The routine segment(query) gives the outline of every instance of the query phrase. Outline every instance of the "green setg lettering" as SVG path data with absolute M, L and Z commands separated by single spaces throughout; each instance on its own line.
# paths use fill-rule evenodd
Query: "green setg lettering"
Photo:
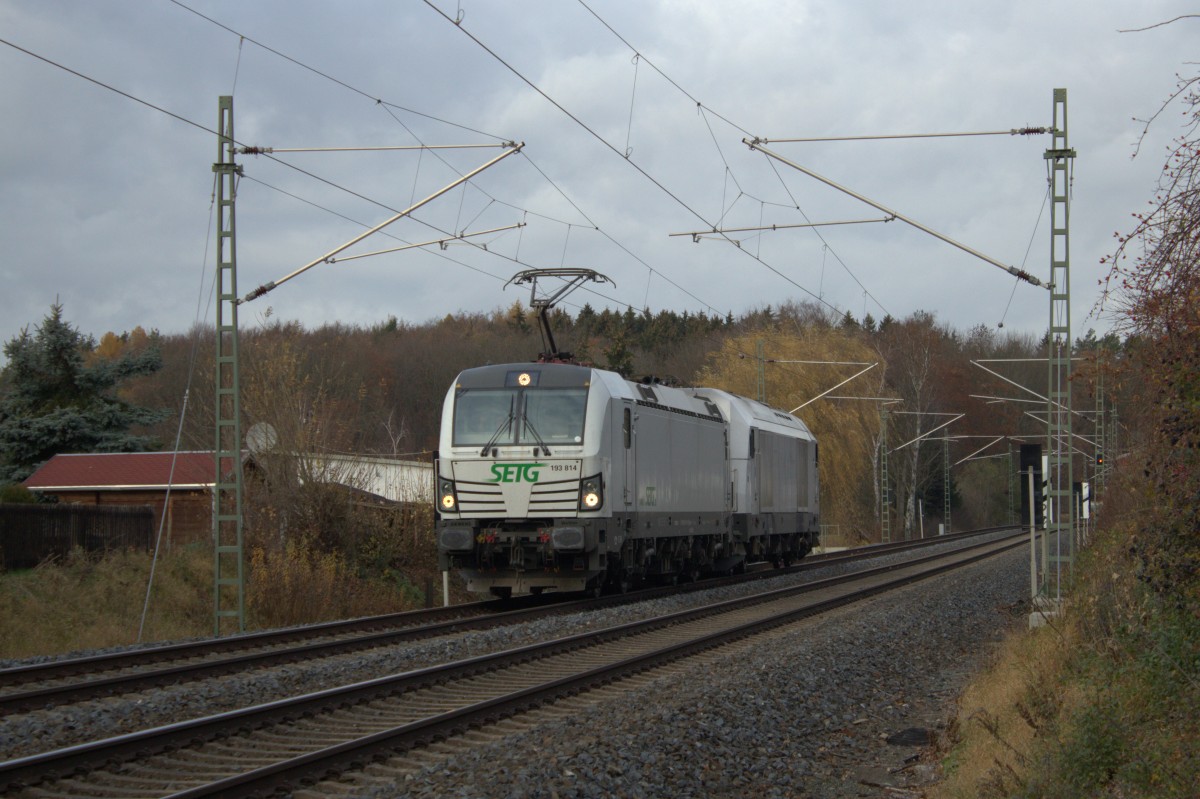
M 517 483 L 526 482 L 533 483 L 538 481 L 541 469 L 545 467 L 545 463 L 495 463 L 490 467 L 493 478 L 491 482 L 502 483 Z

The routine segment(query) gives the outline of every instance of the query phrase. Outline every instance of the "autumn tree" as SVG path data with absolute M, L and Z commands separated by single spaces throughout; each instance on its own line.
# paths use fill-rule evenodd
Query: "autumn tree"
M 1119 238 L 1106 283 L 1108 304 L 1121 312 L 1126 333 L 1137 342 L 1136 351 L 1141 357 L 1128 361 L 1138 388 L 1136 407 L 1145 421 L 1148 441 L 1142 451 L 1143 468 L 1156 500 L 1145 514 L 1134 546 L 1141 575 L 1155 590 L 1170 597 L 1182 598 L 1200 608 L 1200 456 L 1200 134 L 1200 77 L 1183 78 L 1173 97 L 1184 103 L 1185 134 L 1175 140 L 1161 173 L 1157 193 L 1147 209 L 1135 215 L 1133 230 Z
M 764 365 L 768 403 L 787 411 L 802 406 L 797 412 L 820 442 L 821 522 L 840 527 L 844 537 L 849 540 L 874 540 L 875 524 L 872 511 L 873 481 L 871 453 L 878 435 L 878 415 L 872 402 L 815 399 L 862 367 L 814 363 L 820 361 L 871 363 L 877 358 L 857 332 L 818 325 L 791 327 L 794 318 L 782 325 L 773 313 L 772 322 L 762 329 L 728 338 L 720 349 L 712 353 L 708 364 L 697 377 L 697 383 L 756 398 L 758 377 L 757 346 L 761 340 L 768 362 Z
M 879 356 L 886 365 L 888 388 L 902 401 L 891 416 L 895 439 L 889 443 L 896 448 L 888 462 L 896 488 L 897 512 L 904 538 L 914 538 L 918 522 L 918 501 L 935 477 L 930 443 L 922 437 L 950 418 L 933 415 L 948 413 L 948 403 L 942 402 L 936 378 L 942 365 L 944 333 L 930 313 L 918 312 L 906 319 L 889 324 L 877 340 Z

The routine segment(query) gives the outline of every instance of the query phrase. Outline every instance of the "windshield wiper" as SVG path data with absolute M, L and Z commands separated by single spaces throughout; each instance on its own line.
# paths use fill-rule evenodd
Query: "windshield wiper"
M 480 454 L 485 457 L 504 431 L 511 429 L 514 418 L 515 396 L 510 398 L 510 408 L 507 417 L 502 421 L 500 425 L 489 440 L 483 447 Z
M 522 416 L 522 420 L 525 426 L 533 436 L 534 440 L 541 448 L 544 454 L 548 456 L 551 455 L 549 448 L 541 438 L 536 429 L 529 420 L 527 413 L 523 409 Z

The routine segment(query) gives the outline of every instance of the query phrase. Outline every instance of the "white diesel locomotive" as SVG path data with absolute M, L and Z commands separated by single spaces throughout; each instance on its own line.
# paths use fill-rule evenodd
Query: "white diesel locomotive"
M 818 443 L 800 418 L 746 398 L 710 388 L 674 388 L 653 381 L 631 382 L 610 371 L 566 363 L 488 365 L 463 371 L 445 398 L 437 465 L 438 546 L 440 567 L 462 575 L 469 590 L 503 597 L 525 592 L 625 590 L 632 582 L 695 579 L 701 574 L 739 571 L 750 561 L 768 560 L 782 565 L 805 556 L 818 540 Z

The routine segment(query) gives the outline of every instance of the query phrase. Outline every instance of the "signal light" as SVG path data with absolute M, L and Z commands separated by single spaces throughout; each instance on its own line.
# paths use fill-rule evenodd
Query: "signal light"
M 1100 466 L 1104 465 L 1104 458 L 1103 454 L 1098 453 L 1096 456 L 1096 466 Z

